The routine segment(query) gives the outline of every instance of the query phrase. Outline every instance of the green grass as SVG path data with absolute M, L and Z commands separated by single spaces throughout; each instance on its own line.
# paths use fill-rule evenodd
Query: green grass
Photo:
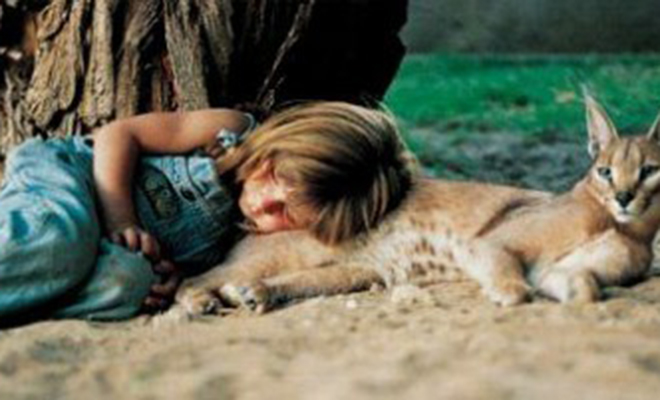
M 387 106 L 408 126 L 419 127 L 430 126 L 441 132 L 465 133 L 491 131 L 501 131 L 532 135 L 581 135 L 584 130 L 584 116 L 581 97 L 581 87 L 586 84 L 595 96 L 599 99 L 622 132 L 638 132 L 647 129 L 660 108 L 660 56 L 647 55 L 603 56 L 480 56 L 431 54 L 407 56 L 386 98 Z

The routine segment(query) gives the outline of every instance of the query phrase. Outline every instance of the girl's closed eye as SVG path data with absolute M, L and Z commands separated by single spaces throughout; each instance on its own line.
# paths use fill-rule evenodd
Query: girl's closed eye
M 272 161 L 267 160 L 260 165 L 245 179 L 239 201 L 239 205 L 245 217 L 253 224 L 257 231 L 265 233 L 293 229 L 297 227 L 293 222 L 289 207 L 289 199 L 292 193 L 292 189 L 288 182 L 277 175 Z

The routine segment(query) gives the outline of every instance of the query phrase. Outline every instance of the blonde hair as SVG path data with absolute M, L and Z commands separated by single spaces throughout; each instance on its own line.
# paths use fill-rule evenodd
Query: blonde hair
M 415 168 L 414 158 L 403 143 L 393 118 L 385 112 L 341 102 L 313 102 L 293 107 L 272 116 L 247 137 L 244 142 L 233 152 L 217 162 L 220 173 L 235 183 L 239 188 L 252 171 L 268 159 L 273 163 L 276 176 L 287 180 L 295 189 L 295 203 L 312 208 L 317 217 L 308 228 L 313 235 L 325 243 L 334 244 L 353 237 L 376 226 L 388 212 L 397 207 L 411 187 Z

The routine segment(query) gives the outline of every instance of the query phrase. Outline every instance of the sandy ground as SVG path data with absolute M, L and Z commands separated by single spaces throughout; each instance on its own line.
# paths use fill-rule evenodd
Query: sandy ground
M 660 399 L 660 277 L 654 277 L 634 287 L 610 289 L 604 302 L 585 306 L 561 305 L 542 300 L 512 308 L 498 308 L 482 297 L 476 284 L 468 281 L 442 283 L 426 289 L 403 287 L 388 291 L 315 299 L 260 316 L 243 313 L 179 323 L 161 318 L 142 318 L 120 323 L 89 323 L 82 321 L 49 321 L 0 332 L 0 399 L 404 399 L 577 399 Z M 568 162 L 546 164 L 550 160 L 538 155 L 536 169 L 564 168 Z M 471 147 L 466 143 L 463 150 L 483 156 L 483 140 Z M 525 142 L 501 139 L 513 154 Z M 552 145 L 560 154 L 566 143 L 548 143 L 544 151 L 552 155 Z M 525 182 L 533 168 L 522 173 Z M 512 179 L 507 172 L 502 172 L 504 181 Z M 549 179 L 542 176 L 530 184 Z

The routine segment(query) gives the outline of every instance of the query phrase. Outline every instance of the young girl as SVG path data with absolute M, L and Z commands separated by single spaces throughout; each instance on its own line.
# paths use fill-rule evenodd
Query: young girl
M 177 113 L 154 113 L 115 121 L 98 130 L 92 138 L 32 139 L 15 149 L 8 157 L 4 181 L 0 190 L 0 323 L 47 318 L 125 319 L 146 308 L 166 307 L 180 281 L 174 265 L 183 270 L 202 270 L 217 264 L 245 230 L 263 234 L 290 229 L 306 229 L 325 243 L 339 243 L 373 227 L 403 199 L 413 180 L 407 152 L 390 117 L 382 112 L 340 102 L 318 102 L 291 108 L 268 119 L 256 129 L 251 115 L 232 110 L 219 109 Z

